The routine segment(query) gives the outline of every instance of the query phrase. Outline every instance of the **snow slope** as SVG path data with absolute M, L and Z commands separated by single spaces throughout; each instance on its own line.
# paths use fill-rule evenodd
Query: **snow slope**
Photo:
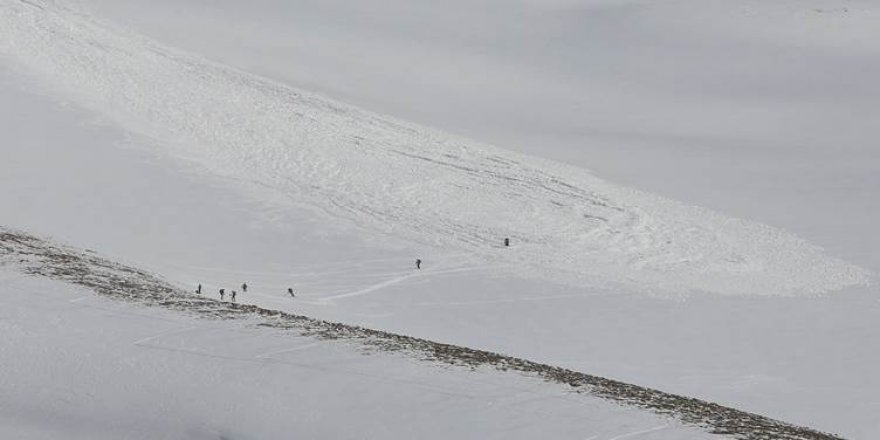
M 159 308 L 185 314 L 193 320 L 201 318 L 211 321 L 236 321 L 244 323 L 252 330 L 282 329 L 288 337 L 304 336 L 314 342 L 303 347 L 286 348 L 255 356 L 255 360 L 275 361 L 274 355 L 322 344 L 362 348 L 364 354 L 405 358 L 424 363 L 440 364 L 456 369 L 494 371 L 499 375 L 519 375 L 544 381 L 547 387 L 561 388 L 571 392 L 573 398 L 585 395 L 679 420 L 683 423 L 712 433 L 738 438 L 774 438 L 790 440 L 840 440 L 840 437 L 793 425 L 708 402 L 671 394 L 574 371 L 504 355 L 343 324 L 324 321 L 303 316 L 215 299 L 177 288 L 143 270 L 114 262 L 88 252 L 79 251 L 34 237 L 24 232 L 0 228 L 0 265 L 9 266 L 32 276 L 41 276 L 89 289 L 101 297 L 144 307 L 143 312 L 151 308 Z M 202 355 L 208 355 L 197 347 L 178 346 L 167 350 Z M 134 342 L 139 346 L 164 334 Z M 671 427 L 666 424 L 644 432 L 652 432 Z M 222 361 L 230 358 L 217 355 Z
M 342 342 L 322 341 L 282 331 L 255 328 L 247 322 L 197 320 L 178 313 L 136 307 L 95 297 L 94 293 L 62 283 L 24 276 L 6 267 L 0 270 L 0 291 L 3 297 L 0 326 L 5 336 L 0 344 L 3 367 L 0 371 L 0 437 L 12 439 L 148 439 L 387 438 L 531 439 L 536 437 L 618 439 L 638 436 L 644 439 L 700 439 L 717 438 L 670 420 L 550 386 L 538 379 L 430 365 L 395 356 L 369 355 Z
M 166 147 L 173 153 L 193 148 L 124 106 L 108 115 L 90 85 L 79 92 L 97 99 L 79 102 L 50 70 L 38 77 L 20 64 L 41 54 L 0 59 L 0 124 L 3 141 L 0 174 L 0 216 L 3 222 L 149 267 L 185 285 L 230 288 L 246 281 L 253 287 L 243 301 L 516 355 L 718 402 L 858 439 L 877 439 L 880 384 L 873 368 L 880 360 L 871 348 L 880 336 L 880 308 L 874 288 L 857 288 L 824 297 L 727 296 L 695 295 L 679 303 L 644 297 L 636 282 L 612 295 L 569 278 L 569 286 L 502 273 L 498 267 L 521 268 L 522 260 L 485 264 L 486 254 L 472 256 L 451 240 L 440 246 L 416 243 L 302 208 L 286 194 L 215 176 L 200 165 L 152 154 Z M 163 41 L 289 83 L 305 85 L 377 109 L 597 170 L 602 175 L 728 213 L 785 227 L 862 266 L 878 271 L 874 230 L 880 215 L 876 194 L 880 166 L 874 143 L 873 64 L 870 14 L 814 13 L 808 3 L 673 2 L 621 9 L 610 15 L 564 9 L 553 17 L 572 17 L 562 34 L 536 44 L 534 53 L 562 54 L 558 60 L 591 59 L 577 72 L 587 88 L 573 87 L 561 77 L 500 61 L 483 72 L 447 51 L 416 45 L 410 51 L 436 64 L 376 55 L 395 37 L 407 47 L 410 35 L 371 39 L 369 32 L 409 21 L 411 9 L 390 7 L 370 18 L 393 17 L 390 26 L 350 27 L 349 5 L 303 14 L 305 2 L 93 1 L 115 19 Z M 423 14 L 445 20 L 443 29 L 466 22 L 504 45 L 504 24 L 518 8 L 462 9 L 443 4 Z M 301 38 L 316 29 L 361 45 L 352 52 L 343 44 L 314 48 L 315 38 Z M 526 13 L 528 25 L 511 28 L 555 32 L 561 22 L 536 20 Z M 410 268 L 416 255 L 426 260 L 426 270 L 415 275 Z M 622 72 L 630 76 L 622 85 L 601 80 Z M 473 35 L 464 35 L 454 49 L 470 50 Z M 283 293 L 292 284 L 302 296 L 293 303 Z M 465 22 L 454 10 L 484 14 Z M 424 73 L 440 65 L 455 66 L 432 77 Z M 0 1 L 3 15 L 21 5 Z M 25 40 L 41 34 L 35 24 L 26 30 Z M 870 12 L 871 2 L 859 2 L 859 12 Z M 571 29 L 588 29 L 583 39 Z M 490 58 L 478 44 L 477 57 Z M 650 131 L 640 129 L 656 116 Z M 604 68 L 604 76 L 584 74 Z M 572 39 L 592 46 L 568 45 Z M 89 15 L 76 17 L 92 25 Z
M 493 144 L 597 171 L 602 178 L 731 215 L 784 228 L 842 258 L 877 273 L 880 263 L 873 249 L 880 247 L 880 207 L 874 189 L 880 186 L 880 151 L 876 148 L 880 66 L 880 6 L 875 0 L 762 0 L 572 1 L 462 0 L 412 2 L 403 0 L 361 3 L 302 0 L 156 0 L 148 3 L 122 0 L 78 0 L 90 10 L 165 43 L 241 69 L 331 96 L 364 108 L 401 117 Z
M 728 294 L 815 294 L 867 282 L 867 271 L 822 253 L 821 249 L 777 228 L 737 219 L 607 183 L 580 169 L 516 154 L 353 108 L 186 54 L 114 28 L 68 8 L 61 2 L 10 2 L 2 9 L 4 52 L 56 84 L 81 103 L 101 112 L 125 128 L 160 139 L 171 155 L 188 160 L 207 173 L 266 188 L 373 230 L 498 262 L 518 273 L 594 287 L 626 287 L 672 295 L 698 291 Z M 508 252 L 500 252 L 499 242 L 509 236 L 517 246 Z
M 880 306 L 873 291 L 849 292 L 811 299 L 764 296 L 693 296 L 684 302 L 653 299 L 631 293 L 613 295 L 509 277 L 459 254 L 440 251 L 426 255 L 425 249 L 387 237 L 376 241 L 356 230 L 333 228 L 307 210 L 270 207 L 235 191 L 234 182 L 206 179 L 142 150 L 151 141 L 125 133 L 96 114 L 33 92 L 43 90 L 41 85 L 4 66 L 0 78 L 0 103 L 0 130 L 6 139 L 0 169 L 0 210 L 5 224 L 37 232 L 146 268 L 193 289 L 198 282 L 215 298 L 217 287 L 232 289 L 246 281 L 251 289 L 237 298 L 243 302 L 514 355 L 713 401 L 854 439 L 872 439 L 880 427 L 873 416 L 880 408 L 880 381 L 874 370 L 878 353 L 868 349 L 879 336 Z M 381 283 L 386 287 L 324 303 L 319 298 L 366 290 Z M 412 256 L 425 258 L 425 269 L 413 275 Z M 299 295 L 295 302 L 286 297 L 286 286 L 293 286 Z

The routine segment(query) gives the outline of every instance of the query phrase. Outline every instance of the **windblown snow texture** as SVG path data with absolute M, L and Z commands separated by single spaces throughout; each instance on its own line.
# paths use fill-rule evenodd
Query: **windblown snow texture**
M 110 26 L 56 1 L 18 0 L 0 4 L 0 51 L 36 72 L 68 96 L 133 131 L 153 137 L 173 155 L 209 173 L 265 188 L 371 230 L 477 255 L 525 275 L 596 287 L 626 286 L 664 295 L 701 290 L 723 294 L 815 294 L 867 282 L 867 271 L 825 254 L 821 249 L 785 231 L 610 184 L 578 168 L 518 154 L 371 113 L 192 56 Z M 514 246 L 502 250 L 503 237 L 511 237 Z

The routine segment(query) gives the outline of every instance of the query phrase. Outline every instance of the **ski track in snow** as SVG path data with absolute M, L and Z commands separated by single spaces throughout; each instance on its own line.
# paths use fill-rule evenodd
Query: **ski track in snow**
M 356 291 L 336 295 L 322 298 L 322 300 L 331 302 L 335 300 L 364 295 L 392 285 L 400 283 L 415 276 L 415 274 L 408 274 L 393 278 L 385 281 Z
M 582 169 L 506 151 L 348 106 L 187 54 L 97 20 L 60 0 L 4 0 L 0 5 L 0 54 L 33 71 L 63 94 L 129 130 L 158 140 L 156 147 L 204 172 L 282 193 L 293 203 L 305 204 L 374 231 L 471 255 L 522 275 L 599 288 L 627 287 L 658 294 L 678 295 L 695 290 L 725 294 L 815 294 L 868 282 L 869 272 L 823 253 L 822 249 L 780 229 L 738 219 L 605 182 Z M 506 249 L 499 243 L 508 236 L 516 246 Z M 336 298 L 374 291 L 375 286 Z
M 669 427 L 669 425 L 665 424 L 660 426 L 655 427 L 625 434 L 608 439 L 611 440 L 621 440 L 629 438 L 634 438 L 642 435 L 661 430 L 665 429 Z

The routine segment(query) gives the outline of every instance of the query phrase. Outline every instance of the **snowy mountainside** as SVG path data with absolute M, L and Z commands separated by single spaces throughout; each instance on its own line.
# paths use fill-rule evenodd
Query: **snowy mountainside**
M 0 376 L 5 391 L 0 396 L 0 437 L 11 439 L 144 439 L 165 438 L 202 440 L 286 438 L 319 438 L 532 439 L 546 434 L 559 438 L 624 438 L 637 435 L 647 440 L 711 439 L 719 437 L 664 417 L 552 388 L 534 378 L 432 366 L 391 355 L 368 356 L 355 347 L 275 329 L 256 328 L 243 321 L 199 320 L 171 311 L 144 308 L 96 296 L 91 291 L 43 278 L 25 276 L 8 265 L 0 268 L 0 290 L 4 299 L 0 325 L 6 335 L 0 347 L 4 363 Z
M 113 27 L 60 2 L 6 2 L 0 9 L 2 51 L 74 99 L 133 131 L 155 138 L 167 154 L 181 159 L 205 173 L 235 179 L 289 198 L 289 203 L 307 204 L 366 228 L 424 244 L 472 254 L 527 276 L 595 287 L 624 286 L 666 295 L 700 291 L 728 294 L 781 295 L 815 294 L 867 282 L 867 271 L 823 253 L 821 249 L 787 232 L 761 224 L 733 218 L 608 183 L 579 168 L 517 154 L 351 107 L 163 46 L 148 39 Z M 504 237 L 511 237 L 515 246 L 505 250 L 499 245 Z
M 880 438 L 878 352 L 869 349 L 880 337 L 880 307 L 875 286 L 856 286 L 831 295 L 691 295 L 679 302 L 643 295 L 649 272 L 641 270 L 611 289 L 596 288 L 639 264 L 636 243 L 623 243 L 619 255 L 605 249 L 607 261 L 577 268 L 593 254 L 554 267 L 577 244 L 555 236 L 563 252 L 515 238 L 512 249 L 500 248 L 508 226 L 480 232 L 493 248 L 441 235 L 433 223 L 454 208 L 477 209 L 461 218 L 496 228 L 505 215 L 488 209 L 497 206 L 522 214 L 531 203 L 550 229 L 575 224 L 571 238 L 597 223 L 576 223 L 577 212 L 604 215 L 588 198 L 571 197 L 571 212 L 557 209 L 536 190 L 500 182 L 525 202 L 469 197 L 460 201 L 423 197 L 425 188 L 465 182 L 474 187 L 493 178 L 449 167 L 449 163 L 514 177 L 531 172 L 482 160 L 495 154 L 490 147 L 375 115 L 285 86 L 293 85 L 357 105 L 576 167 L 505 152 L 498 156 L 614 202 L 621 231 L 638 238 L 623 216 L 638 211 L 650 227 L 662 211 L 648 205 L 630 206 L 635 197 L 582 171 L 671 198 L 781 228 L 857 265 L 878 273 L 880 160 L 876 143 L 879 53 L 876 0 L 806 0 L 534 1 L 482 0 L 347 2 L 304 0 L 72 0 L 36 1 L 0 0 L 0 224 L 29 230 L 160 274 L 185 290 L 202 283 L 207 294 L 249 283 L 241 303 L 518 356 L 702 399 L 860 440 Z M 107 312 L 105 306 L 59 286 L 60 301 L 36 296 L 54 287 L 25 288 L 13 279 L 1 285 L 0 325 L 33 334 L 0 346 L 17 365 L 4 371 L 20 388 L 0 404 L 8 415 L 29 404 L 36 425 L 74 393 L 77 409 L 93 404 L 87 389 L 68 386 L 113 374 L 113 384 L 125 384 L 124 371 L 97 369 L 78 375 L 83 357 L 71 351 L 110 353 L 115 366 L 135 360 L 166 373 L 138 393 L 150 415 L 187 414 L 181 421 L 228 426 L 228 414 L 253 415 L 252 435 L 298 432 L 296 419 L 268 420 L 279 382 L 330 412 L 352 401 L 323 401 L 321 395 L 358 389 L 366 364 L 354 364 L 346 384 L 278 368 L 255 383 L 229 371 L 253 372 L 252 362 L 236 371 L 217 357 L 244 358 L 237 332 L 217 328 L 156 337 L 155 344 L 129 346 L 160 331 L 161 317 Z M 545 413 L 574 438 L 629 436 L 658 425 L 626 423 L 627 429 L 585 430 L 572 419 L 580 416 L 539 399 L 494 406 L 499 412 L 484 418 L 482 402 L 432 406 L 419 390 L 406 390 L 374 413 L 378 426 L 348 418 L 351 431 L 375 438 L 387 421 L 404 419 L 403 432 L 428 422 L 493 435 L 508 420 L 529 424 Z M 413 186 L 381 188 L 406 200 L 390 208 L 420 209 L 400 221 L 426 214 L 427 233 L 404 223 L 364 220 L 362 211 L 334 206 L 324 193 L 361 207 L 376 203 L 387 221 L 387 199 L 351 192 L 352 183 L 378 181 L 407 161 L 414 167 L 395 181 Z M 341 167 L 345 159 L 383 155 L 389 163 L 370 170 L 346 163 L 354 180 L 310 182 L 292 171 Z M 352 140 L 317 148 L 304 132 L 323 142 L 350 135 L 371 117 L 389 126 L 367 130 L 371 151 L 355 154 Z M 686 284 L 682 274 L 719 256 L 695 254 L 729 225 L 690 242 L 697 260 L 664 278 L 664 287 Z M 322 119 L 307 126 L 294 117 L 262 116 L 294 107 Z M 253 111 L 255 83 L 280 107 Z M 110 409 L 132 402 L 104 387 L 98 396 Z M 301 415 L 312 408 L 285 392 L 279 404 Z M 452 173 L 436 185 L 415 181 L 434 167 Z M 285 157 L 311 150 L 314 160 L 296 169 Z M 196 393 L 213 396 L 194 415 L 187 400 Z M 181 359 L 162 356 L 183 345 L 216 358 L 186 352 Z M 375 402 L 389 387 L 370 388 L 358 401 Z M 32 365 L 63 365 L 56 374 L 36 375 Z M 33 352 L 34 346 L 64 348 L 56 358 Z M 251 156 L 258 146 L 279 157 L 278 163 Z M 412 412 L 424 406 L 444 417 L 425 420 Z M 795 288 L 819 278 L 793 271 Z M 719 276 L 714 287 L 747 290 L 722 283 L 749 279 Z M 330 134 L 322 123 L 342 119 L 343 131 Z M 322 434 L 342 436 L 336 416 Z M 391 147 L 443 164 L 388 153 Z M 680 437 L 665 429 L 635 437 Z M 149 438 L 150 426 L 127 426 L 131 431 Z M 167 57 L 193 65 L 184 75 Z M 323 353 L 305 350 L 296 359 L 323 358 Z M 719 227 L 716 213 L 696 224 Z M 817 261 L 772 262 L 792 268 Z M 109 337 L 87 340 L 97 326 Z M 686 207 L 672 216 L 691 223 Z M 754 283 L 766 283 L 757 261 Z M 219 135 L 193 130 L 204 122 Z M 426 260 L 421 271 L 412 266 L 416 256 Z M 473 196 L 474 188 L 444 193 Z M 413 144 L 399 145 L 411 128 Z M 317 366 L 349 360 L 344 354 Z M 735 246 L 750 238 L 729 235 Z M 243 411 L 237 401 L 258 401 Z M 465 158 L 458 145 L 476 149 Z
M 701 431 L 733 438 L 753 438 L 770 436 L 782 440 L 841 440 L 839 437 L 696 399 L 679 396 L 514 357 L 297 315 L 219 300 L 176 288 L 148 272 L 37 238 L 24 232 L 0 227 L 0 276 L 8 268 L 17 269 L 20 274 L 51 279 L 86 288 L 101 297 L 143 306 L 131 315 L 155 319 L 162 313 L 144 313 L 149 307 L 175 311 L 191 318 L 196 324 L 137 339 L 130 343 L 136 349 L 167 351 L 174 358 L 194 356 L 222 364 L 284 364 L 308 371 L 312 377 L 323 378 L 328 371 L 337 373 L 347 370 L 336 356 L 330 358 L 331 368 L 316 368 L 324 357 L 314 348 L 321 345 L 351 350 L 360 345 L 363 355 L 383 356 L 387 369 L 378 374 L 365 365 L 356 366 L 358 374 L 366 378 L 385 377 L 399 379 L 406 374 L 392 366 L 406 357 L 415 363 L 441 363 L 451 370 L 461 368 L 462 376 L 494 369 L 499 379 L 509 375 L 524 376 L 529 380 L 543 380 L 547 388 L 558 387 L 564 391 L 569 402 L 575 403 L 591 417 L 603 416 L 601 425 L 614 430 L 645 417 L 637 411 L 652 412 L 666 419 L 663 424 L 614 437 L 609 440 L 644 434 L 666 436 L 696 434 Z M 67 309 L 55 310 L 45 304 L 55 302 L 44 294 L 29 294 L 29 300 L 22 301 L 14 273 L 0 288 L 16 296 L 16 306 L 10 318 L 13 333 L 22 328 L 24 317 L 34 312 L 34 303 L 44 303 L 35 309 L 54 315 L 61 325 L 35 325 L 46 338 L 55 341 L 73 313 L 68 309 L 89 309 L 79 303 L 93 299 L 89 295 L 69 300 Z M 46 414 L 68 413 L 68 409 L 40 402 L 31 405 L 30 417 L 41 421 L 39 428 L 47 430 Z M 216 325 L 204 336 L 202 320 L 242 322 L 240 330 L 250 336 L 233 335 L 230 342 L 223 326 Z M 438 390 L 428 384 L 437 380 L 439 371 L 424 377 L 404 379 L 410 389 Z M 14 352 L 17 367 L 35 359 L 55 365 L 60 361 L 49 356 L 21 356 Z M 538 423 L 530 422 L 521 429 L 495 431 L 506 436 L 536 432 Z M 68 388 L 65 393 L 65 403 L 82 400 L 82 391 Z M 305 351 L 296 355 L 317 363 L 285 362 L 283 354 Z M 605 408 L 600 400 L 615 402 L 636 411 L 623 411 Z M 296 430 L 307 430 L 322 424 L 311 421 L 296 425 Z M 180 421 L 183 427 L 170 423 L 172 430 L 195 424 L 191 416 Z M 562 421 L 557 428 L 577 427 L 576 418 Z M 16 334 L 16 347 L 28 346 L 27 338 Z M 0 428 L 13 432 L 25 423 L 13 419 L 12 428 Z M 209 349 L 219 341 L 226 355 Z M 113 317 L 113 304 L 98 308 Z M 31 381 L 40 374 L 18 374 Z M 87 343 L 78 345 L 89 347 L 93 336 L 84 336 Z M 459 393 L 447 393 L 447 397 L 461 399 Z M 28 401 L 27 397 L 17 396 L 16 402 Z M 379 397 L 383 407 L 389 407 L 385 398 Z M 91 327 L 80 322 L 76 330 Z M 126 342 L 110 336 L 112 343 Z M 243 346 L 237 346 L 241 339 L 247 340 Z M 503 413 L 516 413 L 507 407 Z M 35 280 L 23 276 L 28 283 Z M 96 351 L 92 345 L 87 353 Z M 230 346 L 238 348 L 230 353 Z

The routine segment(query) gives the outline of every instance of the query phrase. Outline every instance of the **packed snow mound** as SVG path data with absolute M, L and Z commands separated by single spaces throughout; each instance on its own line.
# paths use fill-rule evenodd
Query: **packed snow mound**
M 31 70 L 69 97 L 129 130 L 155 138 L 157 147 L 210 174 L 273 190 L 294 202 L 315 207 L 367 229 L 478 256 L 528 276 L 604 288 L 622 287 L 666 295 L 702 291 L 724 294 L 816 294 L 868 281 L 867 271 L 825 254 L 820 248 L 780 229 L 723 215 L 603 181 L 582 169 L 519 154 L 351 107 L 173 49 L 105 23 L 60 1 L 16 0 L 0 4 L 0 52 Z M 510 237 L 513 246 L 504 249 L 503 238 Z

